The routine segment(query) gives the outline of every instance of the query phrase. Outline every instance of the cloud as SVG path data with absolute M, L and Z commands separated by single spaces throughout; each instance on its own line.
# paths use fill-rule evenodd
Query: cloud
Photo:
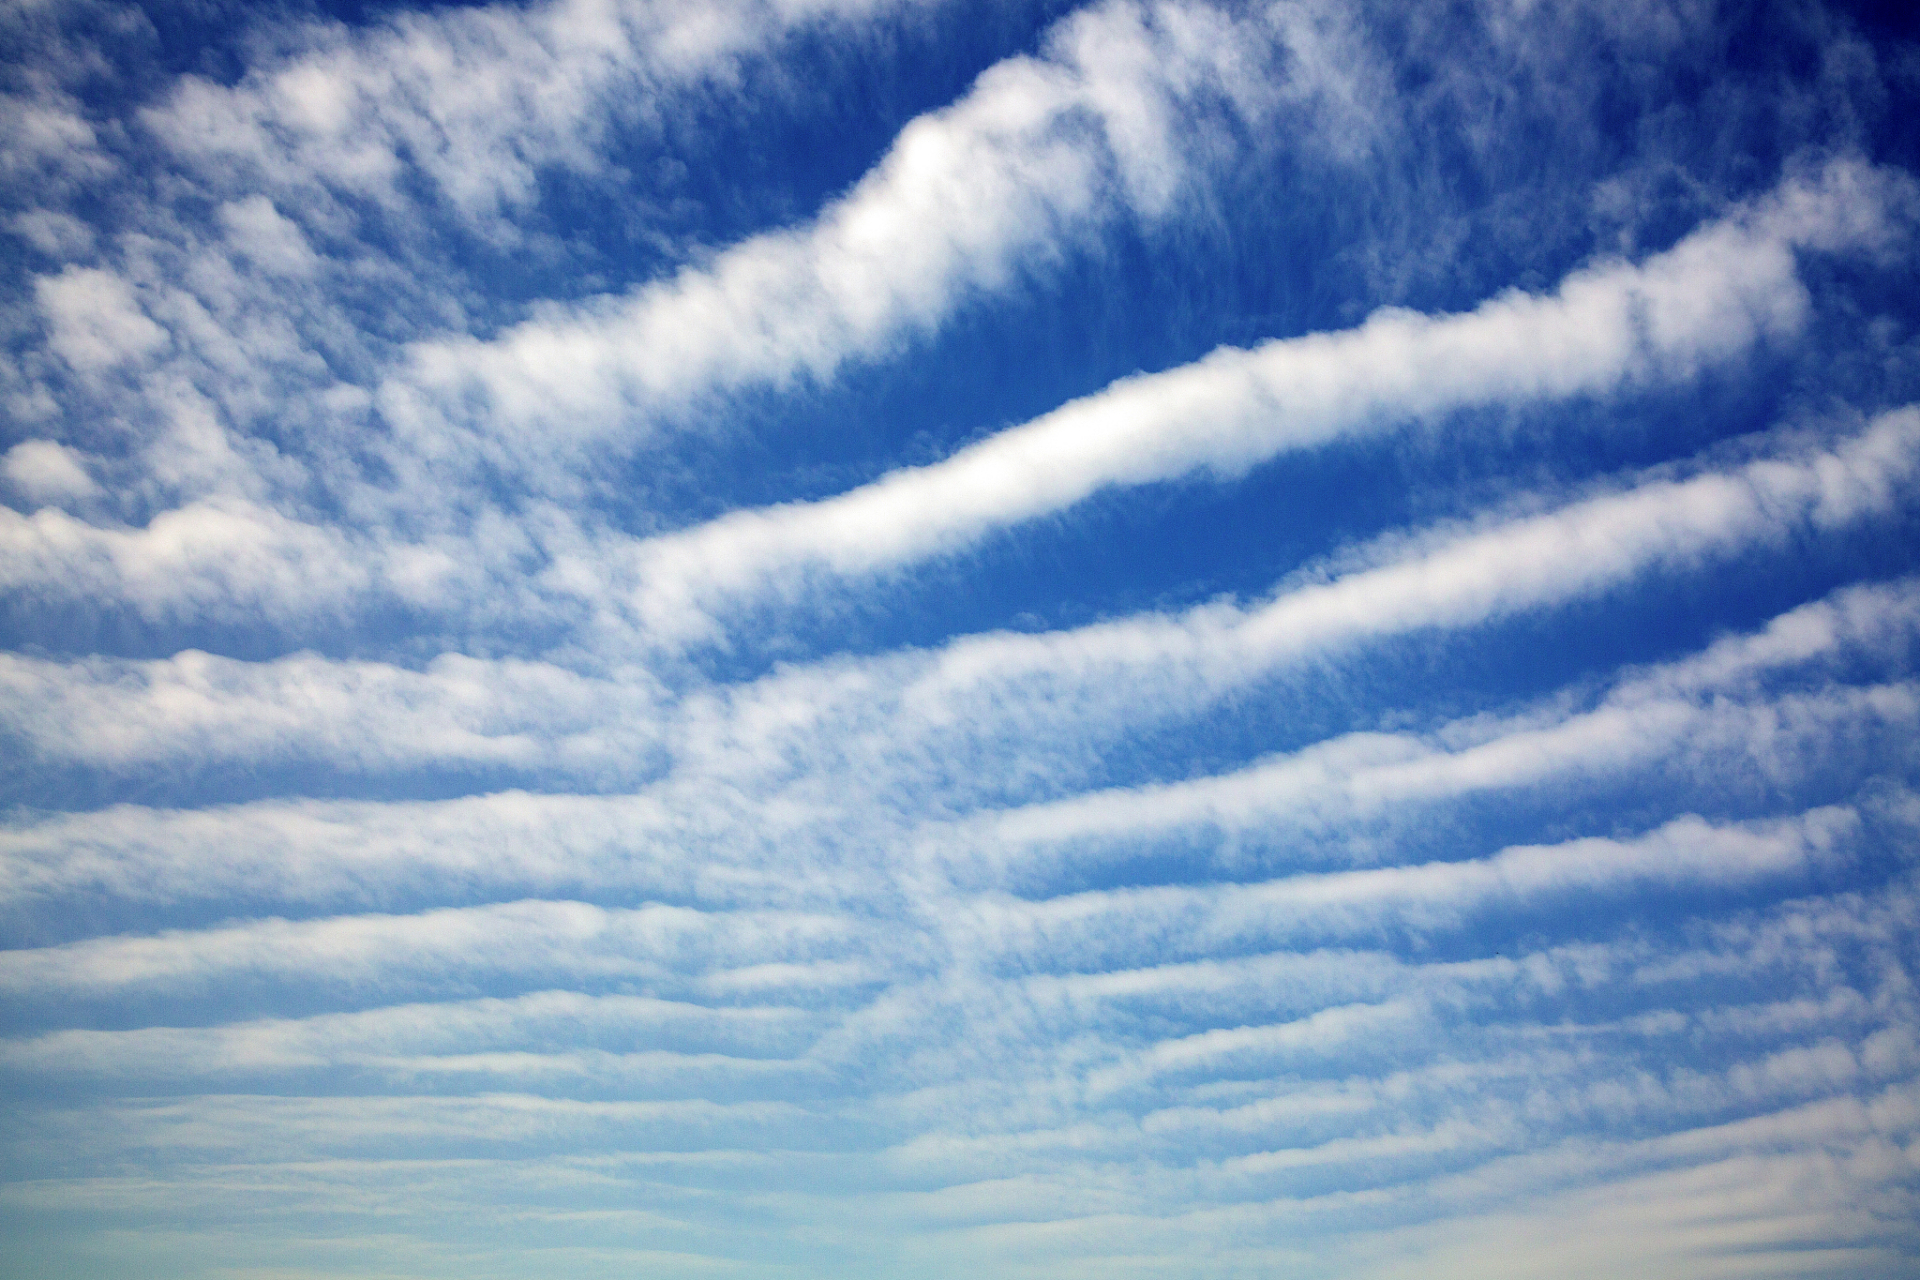
M 1309 118 L 1342 98 L 1343 69 L 1309 38 L 1330 36 L 1284 5 L 1238 18 L 1205 5 L 1107 3 L 1065 18 L 1050 34 L 1042 57 L 1013 57 L 990 68 L 960 102 L 912 121 L 862 182 L 803 225 L 754 236 L 670 278 L 574 308 L 556 307 L 497 336 L 417 342 L 407 371 L 382 386 L 379 403 L 406 443 L 437 463 L 475 449 L 536 489 L 555 450 L 600 437 L 633 437 L 695 399 L 738 387 L 828 379 L 846 362 L 885 355 L 932 329 L 977 295 L 1005 294 L 1024 270 L 1054 259 L 1122 213 L 1162 216 L 1182 190 L 1205 177 L 1193 138 L 1220 129 L 1209 114 L 1222 105 L 1246 127 L 1268 127 L 1278 110 L 1298 103 Z M 1290 53 L 1279 83 L 1263 73 Z
M 1915 190 L 1895 135 L 1913 96 L 1889 41 L 1806 6 L 1475 6 L 1439 14 L 1365 0 L 1136 0 L 970 11 L 890 0 L 544 0 L 330 18 L 61 0 L 4 16 L 0 222 L 24 257 L 0 274 L 0 747 L 11 765 L 0 829 L 1 1203 L 27 1266 L 55 1273 L 1155 1276 L 1615 1273 L 1870 1275 L 1910 1271 L 1920 1041 L 1911 938 L 1920 907 L 1920 599 L 1910 538 L 1920 430 L 1911 282 Z
M 556 753 L 587 767 L 645 769 L 657 695 L 644 680 L 615 685 L 541 663 L 493 663 L 445 654 L 418 673 L 383 663 L 339 663 L 303 654 L 259 665 L 188 650 L 159 662 L 129 663 L 96 658 L 78 667 L 33 662 L 17 655 L 0 656 L 0 684 L 15 715 L 39 702 L 46 717 L 35 727 L 12 721 L 66 757 L 135 766 L 174 759 L 183 748 L 206 763 L 314 759 L 370 770 L 462 764 L 552 765 Z M 368 719 L 368 704 L 386 706 L 383 724 Z
M 1638 266 L 1603 263 L 1575 273 L 1552 295 L 1504 294 L 1463 315 L 1428 317 L 1388 308 L 1358 329 L 1219 351 L 1196 365 L 1122 383 L 924 468 L 904 469 L 832 500 L 738 512 L 683 533 L 637 542 L 548 503 L 526 507 L 509 537 L 487 502 L 429 539 L 391 529 L 375 548 L 266 495 L 283 484 L 344 486 L 341 500 L 407 526 L 453 491 L 458 473 L 494 448 L 482 438 L 538 418 L 536 456 L 497 455 L 499 475 L 526 480 L 572 466 L 569 439 L 683 394 L 809 369 L 818 375 L 948 310 L 969 287 L 1005 288 L 1004 255 L 1059 242 L 1057 217 L 1000 224 L 1078 173 L 1096 204 L 1102 164 L 1123 175 L 1170 154 L 1178 121 L 1211 93 L 1249 113 L 1338 102 L 1343 51 L 1341 25 L 1282 7 L 1244 29 L 1203 8 L 1108 6 L 1057 28 L 1047 57 L 1002 63 L 959 105 L 915 123 L 862 185 L 808 226 L 744 242 L 705 266 L 564 320 L 555 313 L 497 338 L 416 346 L 417 373 L 389 377 L 377 399 L 400 438 L 378 447 L 405 481 L 386 494 L 349 480 L 357 466 L 242 450 L 220 419 L 273 392 L 231 381 L 248 364 L 313 364 L 291 337 L 272 352 L 205 336 L 204 304 L 176 297 L 165 306 L 176 343 L 191 321 L 231 400 L 218 407 L 183 389 L 154 448 L 156 471 L 191 489 L 242 483 L 251 493 L 190 501 L 143 528 L 15 527 L 19 583 L 48 598 L 122 599 L 141 618 L 177 623 L 205 616 L 211 599 L 235 594 L 282 627 L 393 602 L 459 616 L 506 591 L 559 621 L 591 619 L 604 644 L 710 635 L 732 606 L 888 572 L 967 547 L 997 529 L 1068 508 L 1101 489 L 1208 472 L 1228 478 L 1273 455 L 1466 407 L 1603 393 L 1627 384 L 1680 379 L 1800 327 L 1807 306 L 1793 251 L 1850 252 L 1887 245 L 1906 190 L 1898 176 L 1845 162 L 1791 182 Z M 127 310 L 136 294 L 124 275 L 78 267 L 56 279 L 109 299 L 79 313 L 55 344 L 93 365 L 158 349 L 157 330 L 110 343 L 101 335 L 155 322 Z M 222 205 L 224 252 L 278 277 L 309 275 L 316 262 L 300 228 L 256 194 Z M 343 384 L 319 390 L 325 417 L 368 413 L 368 393 Z M 1293 51 L 1289 78 L 1278 90 L 1262 79 L 1262 43 Z M 304 564 L 326 543 L 362 563 L 348 572 L 313 573 Z M 245 541 L 177 535 L 238 519 Z M 1004 163 L 1016 188 L 998 194 L 985 176 Z M 1089 111 L 1101 122 L 1095 146 L 1073 122 Z M 1139 95 L 1112 77 L 1148 76 L 1158 88 Z M 928 254 L 924 290 L 905 267 Z M 252 318 L 232 317 L 231 328 L 258 335 Z M 141 288 L 170 298 L 157 278 Z
M 1799 328 L 1807 303 L 1793 263 L 1797 246 L 1834 251 L 1883 241 L 1888 178 L 1843 163 L 1806 185 L 1788 185 L 1755 208 L 1701 228 L 1674 248 L 1640 265 L 1602 264 L 1571 275 L 1551 297 L 1507 293 L 1464 315 L 1431 317 L 1389 308 L 1352 331 L 1275 340 L 1249 352 L 1225 347 L 1192 366 L 1128 380 L 926 466 L 897 471 L 857 490 L 823 501 L 741 512 L 640 546 L 637 613 L 668 634 L 704 623 L 698 610 L 766 590 L 794 592 L 810 570 L 837 575 L 873 574 L 964 548 L 994 530 L 1070 507 L 1105 488 L 1174 479 L 1201 471 L 1228 479 L 1273 456 L 1467 407 L 1608 392 L 1626 383 L 1680 378 Z
M 15 216 L 9 225 L 12 230 L 41 253 L 53 258 L 70 259 L 81 256 L 92 249 L 95 241 L 95 232 L 87 224 L 67 214 L 44 209 L 33 209 Z
M 642 1067 L 715 1066 L 767 1061 L 803 1050 L 820 1022 L 818 1011 L 783 1005 L 711 1006 L 624 995 L 588 996 L 566 991 L 546 991 L 515 997 L 394 1006 L 301 1019 L 272 1019 L 206 1028 L 149 1027 L 130 1031 L 65 1030 L 0 1045 L 0 1059 L 9 1069 L 63 1073 L 77 1070 L 135 1078 L 299 1070 L 346 1063 L 389 1071 L 398 1076 L 481 1070 L 492 1057 L 503 1067 L 567 1069 L 567 1058 L 537 1052 L 558 1037 L 598 1041 L 581 1055 L 576 1068 L 620 1064 L 596 1059 L 638 1058 Z
M 1771 692 L 1775 680 L 1806 681 L 1866 661 L 1883 670 L 1920 632 L 1912 583 L 1848 588 L 1672 663 L 1626 674 L 1589 709 L 1567 709 L 1563 698 L 1502 717 L 1477 716 L 1420 734 L 1351 733 L 1223 775 L 1086 793 L 1005 811 L 989 806 L 941 823 L 911 817 L 885 837 L 954 889 L 1032 884 L 1114 858 L 1138 858 L 1186 831 L 1285 843 L 1291 858 L 1374 857 L 1391 814 L 1432 814 L 1488 793 L 1519 793 L 1542 786 L 1604 788 L 1651 771 L 1715 780 L 1739 773 L 1738 759 L 1783 782 L 1852 752 L 1882 753 L 1888 744 L 1920 721 L 1920 698 L 1908 682 L 1826 685 L 1812 692 Z M 220 808 L 165 810 L 134 805 L 20 821 L 0 834 L 0 899 L 59 897 L 86 892 L 161 903 L 243 896 L 281 903 L 387 903 L 413 894 L 640 891 L 674 901 L 720 906 L 763 905 L 858 891 L 818 864 L 802 886 L 783 875 L 808 831 L 837 829 L 852 798 L 897 785 L 879 760 L 860 760 L 861 781 L 835 775 L 841 804 L 793 804 L 719 758 L 688 765 L 637 795 L 541 795 L 518 791 L 416 802 L 273 800 Z M 363 716 L 351 731 L 371 770 L 460 759 L 454 724 L 392 722 L 374 739 Z M 381 701 L 410 704 L 412 716 L 486 714 L 474 694 L 501 695 L 512 671 L 470 667 L 465 705 L 423 678 L 391 686 Z M 587 748 L 598 735 L 557 739 L 551 710 L 542 733 L 471 742 L 467 759 L 494 763 Z M 247 715 L 254 737 L 211 736 L 248 760 L 271 755 L 270 710 Z M 561 685 L 572 716 L 609 706 L 617 691 L 574 679 Z M 638 726 L 604 740 L 607 762 L 642 751 Z M 135 717 L 123 708 L 111 714 L 62 713 L 62 723 L 111 719 L 124 735 Z M 523 726 L 533 727 L 541 701 L 526 699 Z M 168 698 L 178 725 L 183 693 Z M 647 719 L 643 701 L 628 721 Z
M 97 492 L 99 487 L 87 472 L 83 459 L 76 451 L 52 441 L 28 440 L 15 445 L 0 458 L 0 471 L 15 490 L 35 502 L 70 500 L 88 497 Z
M 146 937 L 100 938 L 48 948 L 9 951 L 0 960 L 0 984 L 19 996 L 82 995 L 146 989 L 195 989 L 249 978 L 306 976 L 323 984 L 441 987 L 458 972 L 663 977 L 676 972 L 697 991 L 703 975 L 724 991 L 727 970 L 752 970 L 774 960 L 844 959 L 851 923 L 789 913 L 710 914 L 660 905 L 613 911 L 578 902 L 527 901 L 402 916 L 374 915 L 305 921 L 268 920 Z M 719 971 L 708 976 L 687 971 L 690 964 Z M 805 981 L 803 966 L 793 976 Z
M 1369 938 L 1390 927 L 1417 930 L 1458 926 L 1463 916 L 1508 902 L 1583 891 L 1598 892 L 1648 884 L 1735 884 L 1745 879 L 1803 872 L 1827 859 L 1855 820 L 1851 811 L 1837 809 L 1811 812 L 1790 823 L 1753 828 L 1717 827 L 1684 816 L 1632 842 L 1591 837 L 1550 848 L 1509 848 L 1485 859 L 1281 878 L 1261 884 L 1093 891 L 1035 902 L 985 894 L 967 905 L 960 930 L 983 964 L 1082 970 L 1155 948 L 1181 956 L 1248 947 L 1266 949 L 1346 937 Z
M 1920 413 L 1905 409 L 1884 416 L 1830 450 L 1763 458 L 1731 470 L 1702 472 L 1685 479 L 1660 479 L 1467 533 L 1448 531 L 1403 543 L 1387 563 L 1286 590 L 1255 606 L 1209 605 L 1175 616 L 1146 616 L 1045 635 L 996 634 L 953 643 L 902 692 L 902 707 L 928 722 L 948 722 L 972 699 L 1040 698 L 1056 716 L 1103 683 L 1155 670 L 1164 684 L 1132 686 L 1132 706 L 1142 709 L 1161 691 L 1202 698 L 1306 657 L 1430 631 L 1479 626 L 1522 610 L 1543 608 L 1616 590 L 1644 573 L 1686 572 L 1743 549 L 1775 546 L 1795 532 L 1834 529 L 1897 503 L 1894 485 L 1914 466 L 1913 441 L 1920 436 Z
M 58 275 L 36 281 L 38 301 L 51 327 L 50 348 L 81 373 L 96 372 L 143 358 L 168 343 L 168 333 L 145 313 L 125 280 L 108 272 L 89 268 L 70 268 Z
M 1458 803 L 1488 792 L 1514 793 L 1548 784 L 1596 783 L 1660 766 L 1671 786 L 1675 770 L 1724 780 L 1739 775 L 1734 759 L 1746 759 L 1778 779 L 1843 750 L 1876 725 L 1897 738 L 1920 712 L 1915 689 L 1907 680 L 1859 687 L 1829 683 L 1812 692 L 1762 693 L 1771 676 L 1809 674 L 1870 655 L 1886 662 L 1911 645 L 1920 617 L 1911 583 L 1847 589 L 1784 614 L 1754 634 L 1723 638 L 1701 654 L 1626 676 L 1590 709 L 1570 714 L 1563 708 L 1530 709 L 1506 718 L 1479 716 L 1423 734 L 1353 733 L 1223 775 L 1095 792 L 993 814 L 926 842 L 923 852 L 950 874 L 1046 875 L 1058 859 L 1098 859 L 1118 846 L 1137 854 L 1160 840 L 1199 828 L 1220 835 L 1287 832 L 1297 856 L 1323 856 L 1313 835 L 1365 827 L 1388 811 Z M 1870 738 L 1869 752 L 1885 752 L 1886 744 Z
M 40 284 L 55 351 L 86 374 L 144 359 L 165 370 L 134 396 L 43 380 L 48 397 L 127 420 L 136 446 L 114 479 L 130 524 L 46 521 L 9 530 L 18 584 L 47 598 L 117 601 L 148 622 L 191 623 L 229 596 L 282 628 L 395 603 L 458 615 L 505 590 L 567 621 L 620 618 L 632 540 L 577 507 L 581 443 L 642 434 L 672 408 L 736 386 L 829 377 L 848 360 L 889 355 L 908 337 L 933 331 L 971 298 L 997 294 L 1122 216 L 1166 217 L 1181 193 L 1207 181 L 1194 138 L 1294 112 L 1346 111 L 1340 23 L 1291 7 L 1235 18 L 1203 5 L 1106 5 L 1067 18 L 1048 35 L 1043 53 L 999 62 L 962 101 L 915 120 L 858 186 L 801 226 L 765 232 L 623 296 L 535 306 L 535 317 L 486 339 L 465 336 L 468 283 L 446 263 L 350 233 L 287 174 L 381 201 L 401 200 L 408 177 L 472 188 L 462 207 L 486 219 L 531 194 L 541 165 L 589 161 L 596 118 L 568 106 L 627 88 L 645 97 L 724 72 L 732 60 L 802 27 L 876 21 L 886 8 L 796 7 L 739 28 L 700 7 L 631 8 L 554 4 L 523 11 L 488 8 L 404 19 L 355 38 L 314 35 L 322 46 L 224 89 L 190 77 L 145 123 L 206 170 L 180 175 L 196 200 L 219 200 L 208 228 L 184 204 L 147 207 L 155 232 L 119 245 L 113 265 L 74 266 Z M 316 548 L 360 563 L 348 572 L 314 572 Z M 505 493 L 481 496 L 476 466 L 505 482 Z M 606 57 L 571 58 L 583 42 Z
M 192 653 L 161 661 L 6 659 L 7 729 L 28 757 L 111 768 L 150 767 L 189 753 L 205 764 L 306 760 L 353 772 L 395 765 L 506 765 L 540 776 L 597 779 L 659 775 L 677 761 L 729 760 L 736 779 L 787 777 L 796 753 L 817 754 L 821 727 L 836 726 L 860 759 L 880 740 L 891 753 L 932 748 L 949 761 L 1025 738 L 1029 750 L 1057 742 L 1056 770 L 1087 744 L 1174 714 L 1192 714 L 1237 687 L 1308 659 L 1437 629 L 1457 631 L 1617 589 L 1645 572 L 1689 572 L 1716 558 L 1888 514 L 1915 462 L 1920 412 L 1891 412 L 1828 449 L 1803 448 L 1683 479 L 1659 479 L 1488 528 L 1407 540 L 1397 560 L 1284 591 L 1255 606 L 1209 605 L 1177 616 L 1149 615 L 1059 633 L 966 637 L 930 653 L 800 668 L 726 691 L 672 695 L 643 672 L 593 679 L 549 663 L 440 657 L 423 673 L 381 663 L 344 664 L 309 655 L 256 664 Z M 1130 681 L 1135 695 L 1124 709 L 1101 704 L 1096 691 L 1118 678 Z M 985 769 L 972 782 L 990 791 L 1019 766 L 1019 757 Z M 359 700 L 380 690 L 391 702 L 369 719 Z M 942 785 L 939 766 L 918 785 Z
M 60 186 L 95 180 L 111 174 L 115 166 L 101 146 L 98 134 L 81 112 L 81 104 L 70 94 L 43 82 L 26 92 L 0 94 L 0 162 L 0 173 L 24 185 L 38 181 Z
M 30 515 L 0 510 L 0 544 L 7 551 L 0 573 L 13 593 L 43 600 L 113 600 L 150 619 L 206 618 L 230 620 L 321 616 L 344 611 L 366 592 L 371 577 L 365 562 L 336 531 L 303 524 L 244 500 L 215 499 L 162 513 L 138 530 L 104 527 L 44 506 Z M 432 579 L 431 556 L 423 558 Z
M 253 184 L 296 194 L 317 187 L 393 205 L 406 204 L 407 177 L 418 174 L 450 208 L 485 232 L 510 237 L 508 215 L 534 202 L 543 168 L 601 169 L 605 137 L 623 123 L 652 123 L 673 95 L 734 78 L 742 62 L 811 27 L 855 26 L 885 16 L 896 6 L 876 0 L 746 0 L 722 5 L 612 0 L 551 0 L 528 6 L 494 4 L 434 13 L 399 11 L 364 29 L 317 23 L 295 33 L 304 48 L 254 67 L 234 86 L 188 75 L 142 120 L 172 151 L 228 185 Z
M 218 216 L 237 252 L 243 257 L 271 274 L 294 278 L 310 276 L 318 269 L 319 261 L 307 238 L 296 223 L 282 215 L 268 198 L 257 195 L 244 200 L 222 205 Z

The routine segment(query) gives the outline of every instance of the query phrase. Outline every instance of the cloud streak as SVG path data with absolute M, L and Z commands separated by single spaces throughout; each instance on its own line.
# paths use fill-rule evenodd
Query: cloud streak
M 1275 340 L 1252 350 L 1222 349 L 1190 367 L 1132 379 L 981 442 L 942 462 L 897 472 L 838 498 L 734 514 L 641 547 L 638 612 L 670 633 L 703 603 L 770 587 L 810 568 L 841 575 L 880 572 L 971 545 L 994 530 L 1070 507 L 1105 488 L 1176 479 L 1202 471 L 1228 479 L 1276 455 L 1467 408 L 1605 393 L 1627 383 L 1682 377 L 1800 327 L 1807 302 L 1795 271 L 1795 249 L 1842 250 L 1881 243 L 1889 233 L 1884 214 L 1900 185 L 1856 166 L 1838 165 L 1808 183 L 1789 185 L 1755 208 L 1708 226 L 1641 265 L 1603 264 L 1575 273 L 1551 296 L 1507 293 L 1464 315 L 1432 317 L 1389 308 L 1352 331 Z
M 896 0 L 552 0 L 336 19 L 83 1 L 0 14 L 0 260 L 0 889 L 0 1217 L 17 1264 L 38 1274 L 774 1275 L 1215 1276 L 1909 1274 L 1919 1113 L 1919 393 L 1910 84 L 1897 42 L 1814 6 L 1471 6 L 1438 14 L 1364 0 L 1124 0 L 976 13 Z
M 973 296 L 1005 293 L 1023 270 L 1043 264 L 1121 212 L 1160 216 L 1197 176 L 1180 134 L 1213 129 L 1206 110 L 1222 102 L 1249 127 L 1268 127 L 1283 105 L 1339 110 L 1351 99 L 1324 25 L 1284 4 L 1237 17 L 1205 5 L 1109 3 L 1072 15 L 1051 31 L 1042 56 L 1012 58 L 989 69 L 961 101 L 909 123 L 883 159 L 857 186 L 802 227 L 765 233 L 726 249 L 711 262 L 620 297 L 540 316 L 490 339 L 418 343 L 408 372 L 381 389 L 382 409 L 409 439 L 444 456 L 455 452 L 448 435 L 469 439 L 464 448 L 498 448 L 512 471 L 526 475 L 533 455 L 601 434 L 627 435 L 702 396 L 743 386 L 829 379 L 843 363 L 884 354 L 929 331 Z M 446 415 L 446 406 L 484 405 L 468 425 Z M 1285 75 L 1277 83 L 1267 72 L 1285 56 Z

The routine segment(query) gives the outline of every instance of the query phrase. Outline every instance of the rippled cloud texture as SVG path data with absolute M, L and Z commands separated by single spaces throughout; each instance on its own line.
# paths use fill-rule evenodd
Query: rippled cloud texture
M 1920 1267 L 1920 30 L 1894 6 L 1486 0 L 1443 6 L 1345 0 L 557 0 L 434 7 L 23 0 L 0 16 L 0 1276 L 97 1280 L 220 1277 L 1514 1278 L 1908 1277 Z

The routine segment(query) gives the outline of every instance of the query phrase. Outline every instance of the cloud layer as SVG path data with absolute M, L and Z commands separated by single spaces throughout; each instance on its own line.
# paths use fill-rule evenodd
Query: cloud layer
M 1920 1010 L 1913 1000 L 1920 844 L 1920 401 L 1910 40 L 1820 9 L 1479 5 L 1435 15 L 1354 0 L 1109 0 L 1088 6 L 562 1 L 320 17 L 71 1 L 6 15 L 0 281 L 0 747 L 8 761 L 0 826 L 0 1224 L 33 1275 L 592 1276 L 1906 1276 L 1920 1255 Z

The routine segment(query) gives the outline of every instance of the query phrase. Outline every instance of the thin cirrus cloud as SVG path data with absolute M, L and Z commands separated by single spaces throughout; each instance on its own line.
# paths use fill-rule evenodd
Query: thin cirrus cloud
M 0 748 L 9 762 L 0 825 L 0 1232 L 33 1275 L 865 1276 L 1901 1276 L 1912 1272 L 1920 1079 L 1916 470 L 1920 465 L 1909 84 L 1898 34 L 1819 7 L 1476 5 L 1428 15 L 1364 0 L 963 7 L 870 0 L 711 5 L 574 0 L 341 16 L 254 13 L 237 32 L 161 4 L 140 17 L 103 1 L 9 14 L 0 230 L 18 250 L 0 290 Z

